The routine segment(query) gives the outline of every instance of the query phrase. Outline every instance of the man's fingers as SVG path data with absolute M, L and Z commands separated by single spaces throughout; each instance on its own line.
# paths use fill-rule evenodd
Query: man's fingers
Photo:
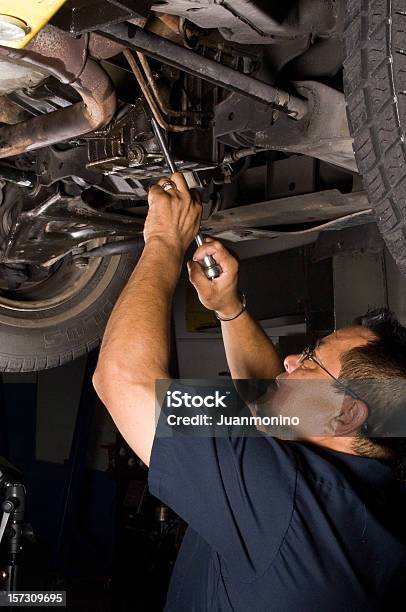
M 161 186 L 162 185 L 157 184 L 153 184 L 149 189 L 148 194 L 148 201 L 149 205 L 150 205 L 158 199 L 162 199 L 163 196 L 168 196 L 169 198 L 169 193 L 164 191 Z
M 180 194 L 175 183 L 172 179 L 172 178 L 168 176 L 169 177 L 165 177 L 161 178 L 158 182 L 158 185 L 165 194 L 172 197 L 179 197 Z M 171 187 L 168 186 L 171 185 Z
M 163 190 L 160 184 L 154 184 L 149 187 L 149 193 L 152 194 L 160 194 L 162 195 Z
M 201 287 L 203 282 L 205 282 L 210 286 L 211 281 L 207 278 L 203 270 L 198 262 L 192 261 L 187 261 L 187 267 L 189 275 L 189 279 L 192 284 L 197 288 Z
M 185 179 L 182 173 L 181 172 L 177 172 L 175 173 L 169 177 L 169 180 L 174 183 L 178 191 L 183 194 L 189 194 L 189 188 Z
M 192 259 L 199 262 L 203 260 L 205 256 L 211 255 L 222 268 L 224 271 L 228 269 L 238 269 L 238 262 L 220 242 L 216 240 L 212 240 L 209 242 L 204 241 L 204 244 L 197 248 Z
M 169 196 L 188 196 L 196 204 L 201 205 L 201 196 L 198 190 L 193 188 L 189 189 L 185 180 L 181 173 L 176 173 L 174 174 L 160 179 L 157 184 L 151 186 L 149 191 L 155 195 L 163 192 Z M 165 184 L 172 184 L 172 188 L 163 189 Z
M 200 205 L 202 204 L 202 200 L 201 195 L 198 189 L 192 188 L 194 189 L 190 189 L 189 192 L 193 201 L 198 204 Z

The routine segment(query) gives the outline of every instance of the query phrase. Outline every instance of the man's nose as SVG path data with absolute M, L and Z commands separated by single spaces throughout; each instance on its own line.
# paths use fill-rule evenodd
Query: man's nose
M 299 365 L 300 354 L 291 354 L 293 355 L 288 355 L 284 360 L 284 365 L 286 372 L 290 373 L 294 371 Z

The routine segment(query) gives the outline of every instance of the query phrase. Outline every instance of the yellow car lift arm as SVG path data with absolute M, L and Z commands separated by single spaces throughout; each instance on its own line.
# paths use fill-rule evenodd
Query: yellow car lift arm
M 49 21 L 60 8 L 65 4 L 66 0 L 0 0 L 0 45 L 16 48 L 24 48 L 30 41 Z

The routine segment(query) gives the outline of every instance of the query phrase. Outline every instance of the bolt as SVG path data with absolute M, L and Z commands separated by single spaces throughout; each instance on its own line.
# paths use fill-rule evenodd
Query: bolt
M 128 160 L 129 160 L 131 164 L 138 165 L 142 164 L 144 160 L 145 156 L 145 152 L 143 148 L 142 147 L 138 145 L 134 145 L 128 154 Z

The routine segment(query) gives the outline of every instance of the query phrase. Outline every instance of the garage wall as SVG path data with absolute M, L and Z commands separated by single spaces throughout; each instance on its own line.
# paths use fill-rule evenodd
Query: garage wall
M 406 278 L 401 275 L 389 252 L 385 249 L 382 253 L 344 253 L 333 258 L 334 285 L 335 319 L 337 328 L 351 324 L 354 318 L 370 309 L 378 308 L 384 306 L 388 307 L 395 312 L 402 324 L 406 325 Z
M 387 251 L 385 253 L 385 259 L 387 278 L 388 301 L 390 308 L 394 310 L 402 324 L 406 326 L 406 277 L 401 275 L 394 261 Z
M 335 317 L 335 327 L 340 328 L 352 324 L 354 318 L 364 313 L 368 310 L 388 305 L 388 296 L 384 253 L 344 253 L 333 258 Z

